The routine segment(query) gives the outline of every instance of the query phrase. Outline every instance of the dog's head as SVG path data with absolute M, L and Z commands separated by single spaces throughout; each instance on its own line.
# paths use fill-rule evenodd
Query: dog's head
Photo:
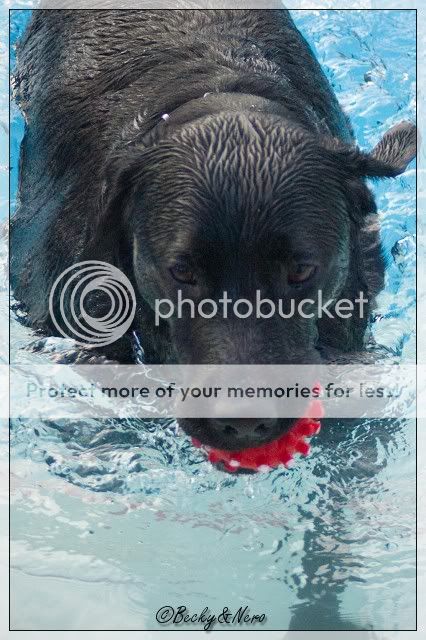
M 374 202 L 364 178 L 390 177 L 403 172 L 416 153 L 415 127 L 405 122 L 391 129 L 370 154 L 334 139 L 315 135 L 275 116 L 222 114 L 204 117 L 171 130 L 169 134 L 147 145 L 134 145 L 111 164 L 103 210 L 110 230 L 122 225 L 134 279 L 141 299 L 169 339 L 173 359 L 181 363 L 208 364 L 272 364 L 320 362 L 319 338 L 334 344 L 337 335 L 343 335 L 346 347 L 364 332 L 367 316 L 366 308 L 353 311 L 363 316 L 352 321 L 340 318 L 333 324 L 318 320 L 318 299 L 355 298 L 361 291 L 367 299 L 371 296 L 364 268 L 360 237 L 366 227 L 368 215 L 375 212 Z M 186 429 L 208 444 L 230 448 L 239 448 L 277 437 L 286 426 L 286 421 L 246 421 L 241 428 L 211 420 L 184 423 Z M 259 312 L 258 300 L 274 301 L 276 312 L 271 315 L 266 302 Z M 379 247 L 377 265 L 381 265 Z M 179 306 L 179 296 L 186 301 Z

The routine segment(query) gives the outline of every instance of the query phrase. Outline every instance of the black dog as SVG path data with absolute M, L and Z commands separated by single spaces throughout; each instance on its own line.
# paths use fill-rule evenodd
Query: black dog
M 231 298 L 255 299 L 255 292 L 288 306 L 292 300 L 318 297 L 353 300 L 362 292 L 371 305 L 382 286 L 384 270 L 372 196 L 365 183 L 366 179 L 399 175 L 416 155 L 415 127 L 404 122 L 391 129 L 371 153 L 362 153 L 354 144 L 352 130 L 310 48 L 295 27 L 287 10 L 153 10 L 57 11 L 36 11 L 18 49 L 16 94 L 26 118 L 26 131 L 22 147 L 19 209 L 12 225 L 12 281 L 16 297 L 25 304 L 33 325 L 52 333 L 48 304 L 49 291 L 55 278 L 67 267 L 83 259 L 99 259 L 120 267 L 135 285 L 139 305 L 134 327 L 140 332 L 147 362 L 258 364 L 320 362 L 324 349 L 345 352 L 362 349 L 368 313 L 343 318 L 268 318 L 172 318 L 155 326 L 154 301 L 165 297 L 175 302 L 178 290 L 196 302 L 204 298 L 219 300 L 225 290 Z M 225 431 L 219 421 L 183 422 L 186 430 L 214 446 L 237 448 L 278 437 L 287 421 L 259 425 L 254 419 Z M 124 340 L 114 346 L 116 358 L 128 359 Z M 92 313 L 102 315 L 103 303 L 94 297 Z

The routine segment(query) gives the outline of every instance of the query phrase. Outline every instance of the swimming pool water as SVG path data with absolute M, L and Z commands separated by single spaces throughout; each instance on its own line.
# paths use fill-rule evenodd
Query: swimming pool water
M 214 469 L 177 429 L 173 422 L 161 427 L 145 421 L 62 421 L 52 425 L 37 420 L 12 423 L 12 554 L 11 605 L 12 629 L 158 629 L 154 614 L 161 606 L 185 604 L 195 614 L 207 606 L 214 612 L 247 604 L 252 613 L 266 613 L 265 629 L 413 629 L 415 625 L 415 428 L 413 422 L 355 422 L 350 425 L 326 422 L 309 458 L 298 461 L 294 469 L 253 476 L 227 476 Z M 415 13 L 404 11 L 308 11 L 292 11 L 298 27 L 312 44 L 354 126 L 358 143 L 369 149 L 392 124 L 415 115 Z M 394 358 L 408 363 L 415 358 L 415 169 L 401 177 L 375 185 L 388 271 L 385 291 L 381 295 L 372 327 L 374 338 Z M 11 332 L 13 361 L 42 362 L 46 354 L 21 350 L 36 338 L 12 316 Z M 12 105 L 11 141 L 12 203 L 17 182 L 17 157 L 23 126 L 17 107 Z M 14 11 L 11 18 L 11 43 L 21 34 L 30 12 Z M 61 350 L 63 341 L 55 338 L 53 348 Z

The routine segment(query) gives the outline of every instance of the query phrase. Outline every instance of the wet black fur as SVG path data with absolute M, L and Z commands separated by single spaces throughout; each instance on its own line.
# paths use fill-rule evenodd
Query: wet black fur
M 37 11 L 18 47 L 15 93 L 27 122 L 21 153 L 20 204 L 12 226 L 11 276 L 15 295 L 27 308 L 32 325 L 52 333 L 47 302 L 52 281 L 68 266 L 82 259 L 101 259 L 121 267 L 135 285 L 139 305 L 134 327 L 140 333 L 146 359 L 152 362 L 219 363 L 278 363 L 319 361 L 325 348 L 338 353 L 362 349 L 368 317 L 343 320 L 203 320 L 163 321 L 160 327 L 154 327 L 153 299 L 176 296 L 176 286 L 168 270 L 182 255 L 190 259 L 199 276 L 197 287 L 183 286 L 186 296 L 216 298 L 225 290 L 235 297 L 252 298 L 257 287 L 269 298 L 311 297 L 320 287 L 329 296 L 354 299 L 361 290 L 372 304 L 383 283 L 383 264 L 373 199 L 364 178 L 393 176 L 402 172 L 415 153 L 415 128 L 407 122 L 394 127 L 370 154 L 357 150 L 351 127 L 316 59 L 286 10 L 168 10 Z M 319 267 L 316 279 L 300 291 L 291 290 L 285 282 L 289 263 L 297 252 L 314 254 Z M 121 361 L 131 358 L 123 340 L 110 350 Z M 95 299 L 92 312 L 102 314 L 102 302 Z

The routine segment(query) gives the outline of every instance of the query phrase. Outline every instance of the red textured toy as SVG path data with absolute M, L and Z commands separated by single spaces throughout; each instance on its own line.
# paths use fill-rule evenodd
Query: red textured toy
M 230 472 L 235 472 L 239 469 L 248 469 L 256 471 L 266 471 L 281 464 L 290 467 L 295 453 L 299 453 L 305 456 L 310 453 L 310 444 L 305 440 L 319 432 L 321 426 L 319 420 L 324 414 L 321 400 L 316 399 L 311 401 L 305 415 L 297 420 L 288 432 L 277 439 L 264 445 L 239 451 L 220 450 L 204 445 L 193 437 L 192 441 L 193 445 L 202 449 L 207 453 L 209 461 L 213 463 L 223 463 L 224 468 Z

